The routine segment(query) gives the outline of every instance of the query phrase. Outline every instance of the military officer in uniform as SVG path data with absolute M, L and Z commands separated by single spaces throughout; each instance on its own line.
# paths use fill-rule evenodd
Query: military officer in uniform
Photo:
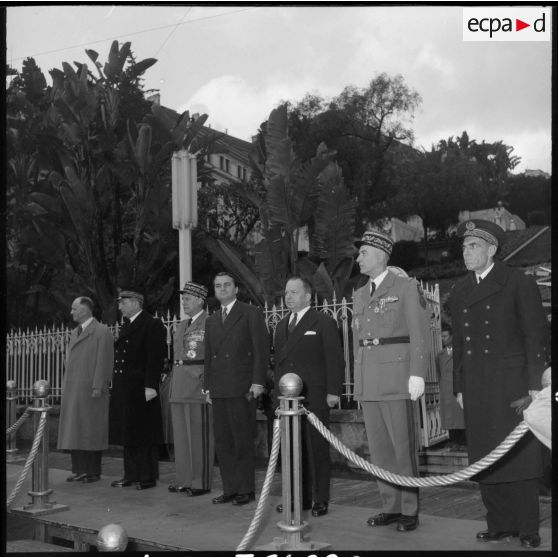
M 158 446 L 163 443 L 161 408 L 158 396 L 159 381 L 164 365 L 164 360 L 167 352 L 166 331 L 162 321 L 155 318 L 143 310 L 144 297 L 141 293 L 129 290 L 122 290 L 118 298 L 118 307 L 124 317 L 124 324 L 115 343 L 115 369 L 112 384 L 109 412 L 109 443 L 124 446 L 124 477 L 110 484 L 114 487 L 125 487 L 135 484 L 138 491 L 155 487 L 158 476 Z
M 456 233 L 463 238 L 463 258 L 469 273 L 455 284 L 449 299 L 453 328 L 454 389 L 464 410 L 470 463 L 475 462 L 489 453 L 517 426 L 521 418 L 511 405 L 541 389 L 541 376 L 549 358 L 549 328 L 544 313 L 538 288 L 534 280 L 518 269 L 509 268 L 494 257 L 504 238 L 504 232 L 495 222 L 474 219 L 460 224 Z M 530 431 L 506 454 L 487 469 L 477 475 L 484 504 L 487 510 L 487 530 L 477 533 L 477 539 L 482 542 L 497 542 L 518 535 L 523 547 L 532 548 L 540 546 L 539 527 L 538 478 L 542 475 L 542 447 Z
M 214 440 L 211 408 L 202 392 L 203 386 L 205 343 L 205 322 L 208 316 L 203 308 L 208 292 L 207 287 L 188 281 L 180 292 L 184 311 L 190 318 L 179 323 L 174 334 L 174 357 L 169 396 L 173 426 L 176 475 L 176 482 L 168 487 L 169 492 L 184 492 L 189 496 L 198 496 L 211 491 L 214 459 Z
M 354 396 L 361 402 L 372 462 L 388 471 L 410 476 L 418 476 L 415 446 L 414 416 L 412 404 L 424 391 L 424 379 L 427 367 L 429 349 L 426 304 L 418 283 L 412 279 L 395 274 L 386 268 L 394 244 L 390 237 L 381 232 L 367 231 L 356 245 L 359 249 L 358 262 L 362 273 L 371 279 L 355 293 L 353 317 L 354 369 Z M 367 524 L 374 527 L 397 523 L 397 531 L 411 531 L 418 527 L 418 489 L 402 487 L 377 479 L 383 503 L 382 512 L 369 518 Z

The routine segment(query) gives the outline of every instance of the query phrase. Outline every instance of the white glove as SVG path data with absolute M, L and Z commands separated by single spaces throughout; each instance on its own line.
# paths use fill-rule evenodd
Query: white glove
M 253 395 L 254 399 L 258 398 L 264 391 L 264 387 L 262 385 L 256 384 L 252 384 L 249 390 Z
M 462 409 L 463 409 L 463 395 L 460 391 L 458 394 L 457 392 L 456 398 L 457 402 Z
M 414 376 L 409 376 L 408 388 L 411 400 L 414 401 L 418 399 L 424 392 L 425 386 L 424 380 L 422 377 Z
M 326 400 L 328 407 L 332 408 L 339 404 L 340 398 L 339 396 L 331 394 L 327 394 Z
M 145 390 L 145 398 L 146 402 L 147 402 L 156 397 L 157 397 L 157 393 L 155 389 L 146 387 Z

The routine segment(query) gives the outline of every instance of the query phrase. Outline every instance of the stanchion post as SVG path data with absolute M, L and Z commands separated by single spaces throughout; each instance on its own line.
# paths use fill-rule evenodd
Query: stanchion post
M 17 385 L 15 380 L 8 380 L 6 384 L 6 425 L 10 427 L 15 424 L 17 419 L 16 415 L 17 407 Z M 17 431 L 13 431 L 9 435 L 6 442 L 6 462 L 20 461 L 21 457 L 18 456 L 17 441 Z
M 49 497 L 53 490 L 48 488 L 49 482 L 49 473 L 48 462 L 49 442 L 48 413 L 50 409 L 47 400 L 50 390 L 50 386 L 47 380 L 39 380 L 33 384 L 33 393 L 34 397 L 32 406 L 29 410 L 33 414 L 34 428 L 35 436 L 40 423 L 42 413 L 46 411 L 46 422 L 38 450 L 32 466 L 32 490 L 28 492 L 32 499 L 30 503 L 20 508 L 13 508 L 12 511 L 35 516 L 42 515 L 59 511 L 68 510 L 69 506 L 49 501 Z
M 311 541 L 303 534 L 309 524 L 301 519 L 302 505 L 301 498 L 302 494 L 301 423 L 301 415 L 305 412 L 299 403 L 304 399 L 300 395 L 303 386 L 301 378 L 297 374 L 289 373 L 282 376 L 279 382 L 279 388 L 282 394 L 279 398 L 280 406 L 278 413 L 281 419 L 282 495 L 283 519 L 276 524 L 283 533 L 283 537 L 276 537 L 271 544 L 257 548 L 257 550 L 325 550 L 331 548 L 328 543 Z

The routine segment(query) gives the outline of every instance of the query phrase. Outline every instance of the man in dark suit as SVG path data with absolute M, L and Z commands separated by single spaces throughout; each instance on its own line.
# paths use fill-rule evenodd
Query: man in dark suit
M 269 337 L 262 311 L 258 308 L 236 300 L 238 289 L 234 277 L 228 273 L 221 272 L 214 279 L 215 296 L 221 304 L 221 310 L 213 314 L 206 320 L 204 388 L 213 405 L 215 447 L 223 484 L 223 493 L 212 500 L 214 504 L 230 502 L 234 505 L 244 505 L 255 499 L 255 466 L 256 398 L 263 393 L 269 361 Z
M 489 453 L 515 428 L 521 419 L 511 405 L 541 389 L 541 375 L 550 357 L 548 324 L 544 314 L 539 291 L 535 281 L 519 271 L 493 259 L 504 238 L 503 230 L 494 222 L 474 219 L 460 224 L 456 233 L 463 238 L 463 258 L 469 273 L 455 284 L 449 299 L 453 326 L 454 389 L 464 410 L 470 463 L 475 462 Z M 519 535 L 523 547 L 532 548 L 540 546 L 539 527 L 538 480 L 542 473 L 542 447 L 530 431 L 506 454 L 493 465 L 477 475 L 484 505 L 487 509 L 487 530 L 477 533 L 477 539 L 482 542 L 495 542 Z
M 285 303 L 291 313 L 278 324 L 275 336 L 275 392 L 279 394 L 279 380 L 284 374 L 292 372 L 300 376 L 303 382 L 303 403 L 307 409 L 311 411 L 327 426 L 329 425 L 329 409 L 339 403 L 341 390 L 344 378 L 344 360 L 342 348 L 336 324 L 332 318 L 311 308 L 311 286 L 300 277 L 294 277 L 288 280 L 285 290 Z M 329 444 L 322 435 L 302 416 L 302 509 L 312 509 L 312 515 L 318 517 L 328 513 L 330 470 Z M 277 510 L 282 512 L 282 505 L 278 505 Z
M 158 447 L 163 441 L 161 408 L 158 396 L 159 381 L 167 351 L 165 327 L 161 321 L 143 311 L 143 295 L 134 291 L 126 290 L 119 293 L 118 306 L 124 317 L 125 321 L 115 345 L 115 365 L 110 402 L 110 428 L 109 443 L 124 446 L 124 478 L 110 483 L 114 487 L 125 487 L 136 483 L 136 489 L 141 490 L 155 487 L 158 476 Z

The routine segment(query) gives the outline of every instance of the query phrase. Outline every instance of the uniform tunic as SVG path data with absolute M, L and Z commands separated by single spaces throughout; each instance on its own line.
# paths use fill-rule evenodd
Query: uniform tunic
M 163 443 L 161 408 L 158 396 L 147 402 L 145 398 L 145 387 L 158 390 L 160 378 L 163 369 L 166 352 L 166 330 L 161 320 L 156 319 L 143 311 L 130 323 L 123 326 L 115 343 L 115 367 L 110 402 L 110 430 L 109 439 L 111 444 L 127 446 L 153 446 Z
M 205 325 L 207 314 L 204 310 L 188 327 L 188 321 L 182 321 L 177 327 L 174 337 L 174 362 L 170 383 L 169 399 L 173 424 L 176 473 L 176 483 L 181 486 L 207 490 L 211 488 L 214 458 L 214 441 L 211 408 L 202 392 L 203 384 L 205 346 Z
M 541 376 L 549 358 L 549 327 L 543 311 L 540 294 L 536 283 L 522 272 L 496 261 L 493 268 L 478 285 L 473 271 L 456 283 L 452 291 L 449 302 L 452 316 L 454 359 L 454 391 L 463 393 L 466 428 L 470 463 L 474 462 L 488 454 L 513 430 L 522 419 L 509 404 L 527 395 L 529 390 L 541 389 Z M 538 477 L 542 474 L 540 445 L 531 433 L 527 433 L 507 454 L 486 470 L 476 475 L 479 481 L 500 483 Z
M 369 282 L 354 293 L 353 336 L 355 361 L 354 372 L 354 398 L 361 401 L 372 462 L 389 471 L 410 476 L 417 476 L 418 470 L 416 459 L 416 438 L 412 405 L 409 392 L 409 379 L 411 375 L 424 378 L 426 374 L 429 347 L 428 320 L 425 301 L 416 280 L 396 275 L 389 271 L 371 297 Z M 418 515 L 418 490 L 414 488 L 405 488 L 377 479 L 383 503 L 382 511 L 386 513 L 400 513 L 410 516 Z M 362 347 L 360 341 L 375 339 L 390 339 L 396 337 L 408 337 L 410 341 L 385 344 L 372 344 Z

